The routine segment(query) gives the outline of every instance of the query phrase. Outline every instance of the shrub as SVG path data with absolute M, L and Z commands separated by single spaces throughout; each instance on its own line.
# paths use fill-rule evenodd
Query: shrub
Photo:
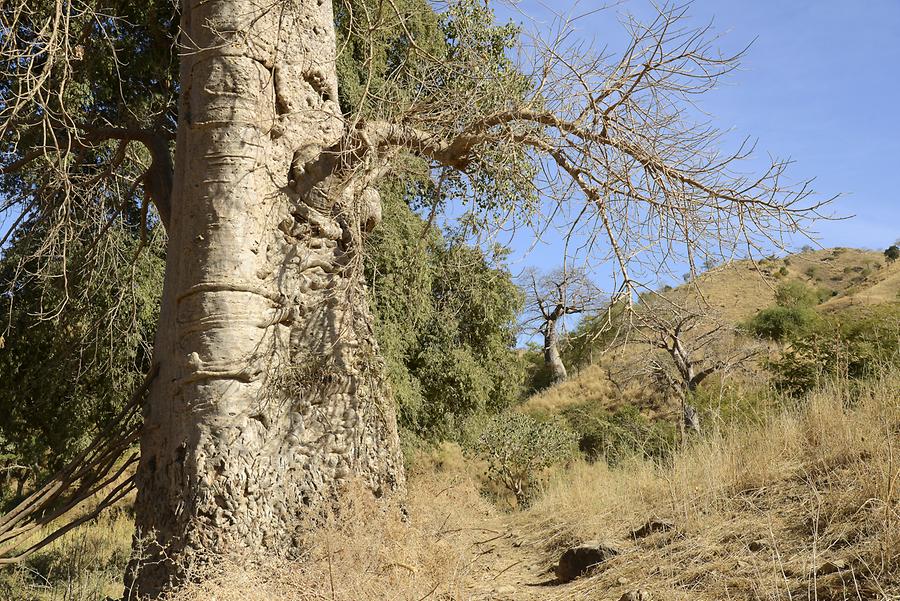
M 635 456 L 658 461 L 666 458 L 674 447 L 675 439 L 675 426 L 667 422 L 655 422 L 642 415 L 636 407 L 627 405 L 610 412 L 594 403 L 586 403 L 567 407 L 563 412 L 563 416 L 578 438 L 578 447 L 588 461 L 604 460 L 611 466 Z
M 562 424 L 555 421 L 541 422 L 528 415 L 512 412 L 495 415 L 489 420 L 470 450 L 488 464 L 487 475 L 489 480 L 513 494 L 519 507 L 527 507 L 533 499 L 542 474 L 547 468 L 572 458 L 575 453 L 576 436 Z
M 794 308 L 806 308 L 815 306 L 829 296 L 829 292 L 818 288 L 812 288 L 799 281 L 791 281 L 779 285 L 776 290 L 775 295 L 776 304 L 781 307 Z
M 783 277 L 788 275 L 789 271 L 786 266 L 782 266 L 779 270 L 778 272 L 779 276 Z
M 477 248 L 455 243 L 434 230 L 421 240 L 426 223 L 406 205 L 408 191 L 396 180 L 385 181 L 381 188 L 385 220 L 369 239 L 366 273 L 376 320 L 376 335 L 385 360 L 387 374 L 399 411 L 399 426 L 429 440 L 459 439 L 465 421 L 475 413 L 498 413 L 521 398 L 524 367 L 515 349 L 516 320 L 523 300 L 506 267 Z
M 782 341 L 790 337 L 796 336 L 809 330 L 818 320 L 818 315 L 814 310 L 808 307 L 789 307 L 777 306 L 761 311 L 744 325 L 745 329 L 759 337 L 777 341 Z
M 886 367 L 900 365 L 900 305 L 886 305 L 877 307 L 845 312 L 840 315 L 821 320 L 817 327 L 793 337 L 787 350 L 778 358 L 767 363 L 778 389 L 793 395 L 806 393 L 825 377 L 837 376 L 860 379 L 874 375 Z
M 897 260 L 900 256 L 900 248 L 896 244 L 889 247 L 884 251 L 884 255 L 888 263 L 892 263 Z

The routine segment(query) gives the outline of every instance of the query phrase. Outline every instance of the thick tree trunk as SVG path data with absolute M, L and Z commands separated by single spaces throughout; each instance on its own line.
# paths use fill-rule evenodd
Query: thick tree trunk
M 545 323 L 543 328 L 544 344 L 544 359 L 546 367 L 550 370 L 552 384 L 567 380 L 567 371 L 561 357 L 559 349 L 559 340 L 557 330 L 557 324 L 556 320 L 550 320 Z
M 304 168 L 344 135 L 337 100 L 334 29 L 331 0 L 294 0 L 262 4 L 251 0 L 183 0 L 180 109 L 164 297 L 154 357 L 161 367 L 146 407 L 137 484 L 135 555 L 125 581 L 128 595 L 154 597 L 178 583 L 190 569 L 220 555 L 249 558 L 293 545 L 302 513 L 332 499 L 341 482 L 359 475 L 377 495 L 403 487 L 403 478 L 394 411 L 385 387 L 358 265 L 361 238 L 359 196 L 372 200 L 372 191 L 351 180 L 340 182 Z

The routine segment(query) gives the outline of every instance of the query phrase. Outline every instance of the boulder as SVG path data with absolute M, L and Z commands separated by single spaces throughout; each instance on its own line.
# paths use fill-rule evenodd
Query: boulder
M 609 544 L 598 541 L 590 541 L 580 545 L 567 549 L 561 557 L 555 571 L 558 581 L 564 583 L 575 579 L 584 574 L 590 569 L 619 554 L 619 550 Z

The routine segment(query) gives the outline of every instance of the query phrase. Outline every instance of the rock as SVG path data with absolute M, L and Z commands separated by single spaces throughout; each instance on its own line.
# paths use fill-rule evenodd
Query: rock
M 619 549 L 605 543 L 597 541 L 590 541 L 577 546 L 567 549 L 561 557 L 555 571 L 557 579 L 563 583 L 568 582 L 582 575 L 591 568 L 619 554 Z
M 669 521 L 654 517 L 649 520 L 638 529 L 632 531 L 632 537 L 635 539 L 643 538 L 655 533 L 670 531 L 675 529 L 675 524 Z
M 495 593 L 500 594 L 507 595 L 516 593 L 516 587 L 509 585 L 505 585 L 499 587 L 495 589 Z
M 629 580 L 625 577 L 620 577 L 617 579 L 617 583 L 624 586 L 624 585 L 628 584 Z
M 753 541 L 748 544 L 748 549 L 753 552 L 759 552 L 771 548 L 767 540 L 762 539 L 758 539 Z
M 620 597 L 619 601 L 649 601 L 651 597 L 648 591 L 641 589 L 638 590 L 627 592 L 621 597 Z
M 836 560 L 832 561 L 827 561 L 818 567 L 816 571 L 816 576 L 822 576 L 835 573 L 849 569 L 849 564 L 843 560 Z

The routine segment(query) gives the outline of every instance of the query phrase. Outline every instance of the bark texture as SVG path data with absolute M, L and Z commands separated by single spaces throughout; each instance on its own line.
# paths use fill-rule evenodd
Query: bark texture
M 384 381 L 358 264 L 362 232 L 380 218 L 379 197 L 361 175 L 338 177 L 334 168 L 324 172 L 315 166 L 340 159 L 326 155 L 346 134 L 337 101 L 333 15 L 330 0 L 294 0 L 262 4 L 251 0 L 183 0 L 182 13 L 181 89 L 164 297 L 155 354 L 160 370 L 145 410 L 136 509 L 136 552 L 125 581 L 127 595 L 156 597 L 181 581 L 194 567 L 220 555 L 247 557 L 292 546 L 301 514 L 331 499 L 343 480 L 360 475 L 378 496 L 403 487 L 403 478 L 393 405 Z
M 543 348 L 545 364 L 550 371 L 552 384 L 564 381 L 567 377 L 567 371 L 560 354 L 559 347 L 559 339 L 557 327 L 557 322 L 558 318 L 552 319 L 546 321 L 542 327 L 542 331 L 544 339 L 544 348 Z

